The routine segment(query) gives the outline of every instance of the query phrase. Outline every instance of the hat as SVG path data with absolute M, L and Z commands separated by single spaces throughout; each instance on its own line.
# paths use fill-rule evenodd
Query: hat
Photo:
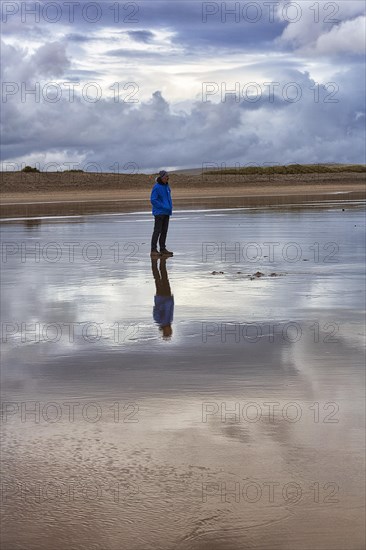
M 159 177 L 163 178 L 164 176 L 168 175 L 168 172 L 164 171 L 166 170 L 161 170 L 159 173 Z

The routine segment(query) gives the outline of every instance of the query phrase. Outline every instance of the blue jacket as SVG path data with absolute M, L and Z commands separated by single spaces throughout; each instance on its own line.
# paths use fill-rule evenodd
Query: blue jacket
M 172 205 L 171 192 L 169 184 L 164 184 L 156 182 L 152 189 L 150 200 L 152 205 L 152 213 L 154 216 L 159 215 L 172 215 Z
M 174 300 L 173 296 L 163 296 L 155 295 L 154 300 L 153 317 L 155 322 L 159 324 L 162 327 L 166 326 L 171 324 L 173 320 L 174 304 Z

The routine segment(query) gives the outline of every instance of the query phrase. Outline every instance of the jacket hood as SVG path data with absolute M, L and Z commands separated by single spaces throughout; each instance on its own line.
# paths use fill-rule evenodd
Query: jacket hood
M 163 185 L 168 185 L 168 182 L 164 183 L 162 181 L 158 181 L 159 176 L 158 175 L 155 179 L 155 183 L 159 184 L 165 186 Z

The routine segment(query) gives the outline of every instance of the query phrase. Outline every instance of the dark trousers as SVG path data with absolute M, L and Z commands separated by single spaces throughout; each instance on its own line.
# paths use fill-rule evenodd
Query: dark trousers
M 157 250 L 157 244 L 159 239 L 159 244 L 160 250 L 164 250 L 166 246 L 166 239 L 169 223 L 169 215 L 155 215 L 155 221 L 154 228 L 151 243 L 151 250 Z
M 155 280 L 156 288 L 156 295 L 159 296 L 168 296 L 168 297 L 172 296 L 168 275 L 166 267 L 166 260 L 161 258 L 160 263 L 160 272 L 157 264 L 157 260 L 152 260 L 152 272 Z

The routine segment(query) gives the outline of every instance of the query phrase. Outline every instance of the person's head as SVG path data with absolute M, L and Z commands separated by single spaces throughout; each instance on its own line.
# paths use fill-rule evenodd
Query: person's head
M 158 177 L 158 181 L 161 181 L 162 183 L 167 184 L 169 179 L 169 175 L 167 171 L 163 170 L 162 169 L 159 173 Z

